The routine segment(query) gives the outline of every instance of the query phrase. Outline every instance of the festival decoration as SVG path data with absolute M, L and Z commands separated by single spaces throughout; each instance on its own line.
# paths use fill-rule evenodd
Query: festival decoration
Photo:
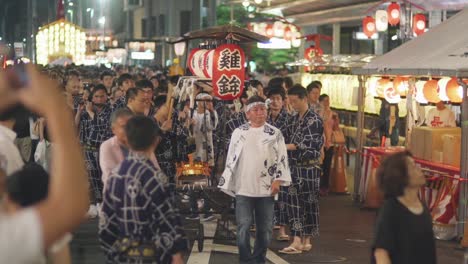
M 388 28 L 388 15 L 387 11 L 383 10 L 377 10 L 376 13 L 375 20 L 375 24 L 377 31 L 382 32 L 382 31 L 386 31 Z
M 398 3 L 394 2 L 393 2 L 388 6 L 387 10 L 388 16 L 388 23 L 393 26 L 399 24 L 400 20 L 401 13 L 400 10 L 400 6 Z
M 436 80 L 429 80 L 424 84 L 423 91 L 424 96 L 430 104 L 431 103 L 436 103 L 440 101 L 438 93 L 438 81 Z
M 438 91 L 439 99 L 442 101 L 448 101 L 450 100 L 447 95 L 447 86 L 448 82 L 452 79 L 448 78 L 441 78 L 438 82 Z
M 408 82 L 408 78 L 399 76 L 395 78 L 393 82 L 393 88 L 399 93 L 400 97 L 406 97 L 406 96 L 408 92 L 409 86 Z
M 424 33 L 426 28 L 426 19 L 425 15 L 421 14 L 415 14 L 413 18 L 413 31 L 416 36 L 418 36 Z
M 240 97 L 244 89 L 245 71 L 245 57 L 244 52 L 237 44 L 222 44 L 214 50 L 213 61 L 213 74 L 212 79 L 214 95 L 224 100 L 232 100 Z
M 374 17 L 368 16 L 363 20 L 363 31 L 365 35 L 369 38 L 371 38 L 373 34 L 377 33 L 376 32 L 376 26 Z
M 447 84 L 446 88 L 446 92 L 449 99 L 452 103 L 461 103 L 463 98 L 463 87 L 458 84 L 458 80 L 456 78 L 452 78 Z
M 415 83 L 416 93 L 415 99 L 418 103 L 423 104 L 427 104 L 428 102 L 429 101 L 425 98 L 423 90 L 424 90 L 424 86 L 426 82 L 421 80 Z

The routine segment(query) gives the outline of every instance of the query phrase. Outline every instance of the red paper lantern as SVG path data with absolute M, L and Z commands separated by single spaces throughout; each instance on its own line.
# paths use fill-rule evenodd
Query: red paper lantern
M 284 33 L 284 39 L 288 41 L 290 41 L 292 38 L 292 31 L 290 27 L 288 25 L 286 28 L 285 26 Z
M 398 3 L 394 2 L 393 2 L 388 6 L 387 10 L 388 14 L 388 21 L 390 25 L 394 26 L 398 24 L 399 24 L 400 20 L 401 13 L 400 10 L 400 6 Z
M 440 101 L 440 99 L 438 93 L 438 81 L 436 80 L 428 80 L 424 85 L 423 92 L 424 96 L 430 104 L 431 103 L 436 103 Z
M 363 31 L 365 35 L 369 38 L 371 38 L 373 34 L 377 33 L 376 32 L 376 25 L 374 17 L 368 16 L 363 19 Z
M 270 38 L 272 38 L 274 35 L 273 25 L 272 24 L 268 24 L 265 29 L 266 36 Z
M 393 87 L 393 85 L 388 78 L 382 78 L 378 80 L 376 86 L 376 96 L 374 97 L 381 98 L 385 98 L 385 93 L 388 88 Z
M 461 103 L 463 98 L 463 90 L 462 86 L 459 85 L 457 80 L 456 78 L 452 78 L 447 84 L 446 89 L 447 96 L 452 103 Z
M 232 100 L 240 97 L 244 89 L 245 73 L 245 57 L 244 52 L 237 44 L 224 44 L 217 47 L 214 52 L 213 63 L 213 73 L 212 82 L 214 95 L 224 100 Z
M 425 15 L 421 14 L 415 14 L 413 18 L 413 32 L 418 36 L 424 33 L 426 28 L 426 19 Z

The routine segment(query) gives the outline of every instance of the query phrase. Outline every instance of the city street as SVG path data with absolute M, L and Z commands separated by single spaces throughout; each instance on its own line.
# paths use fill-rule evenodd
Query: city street
M 267 255 L 270 263 L 280 264 L 293 263 L 337 263 L 356 264 L 369 263 L 373 228 L 377 211 L 360 209 L 353 205 L 350 195 L 331 195 L 321 200 L 321 228 L 320 237 L 314 240 L 313 249 L 308 253 L 297 255 L 283 255 L 276 252 L 288 244 L 285 242 L 279 242 L 273 241 Z M 228 240 L 216 239 L 224 232 L 221 225 L 217 225 L 216 221 L 204 223 L 205 229 L 205 236 L 210 237 L 216 232 L 215 240 L 205 239 L 203 252 L 199 253 L 197 247 L 197 243 L 191 240 L 192 250 L 186 257 L 186 264 L 219 263 L 238 263 L 237 254 L 237 248 L 234 240 Z M 97 239 L 97 230 L 98 220 L 94 219 L 83 224 L 75 234 L 71 244 L 73 263 L 78 264 L 84 264 L 103 263 L 104 258 Z M 450 241 L 437 241 L 437 249 L 438 263 L 462 263 L 463 257 L 463 251 L 459 249 L 458 243 Z M 192 228 L 193 224 L 187 223 L 185 228 Z M 193 238 L 193 231 L 188 231 L 189 237 Z

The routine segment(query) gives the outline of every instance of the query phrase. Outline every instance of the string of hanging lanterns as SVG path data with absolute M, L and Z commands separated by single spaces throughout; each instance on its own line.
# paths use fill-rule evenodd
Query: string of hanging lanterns
M 401 7 L 399 3 L 392 1 L 388 6 L 386 10 L 378 9 L 375 13 L 375 17 L 369 15 L 364 18 L 362 22 L 363 32 L 369 39 L 378 32 L 382 32 L 387 31 L 388 25 L 395 26 L 399 24 L 402 16 Z M 425 32 L 427 27 L 426 17 L 423 13 L 418 13 L 413 16 L 412 21 L 412 31 L 417 37 Z M 389 0 L 383 0 L 377 5 L 381 5 L 382 3 L 389 2 Z M 412 3 L 406 0 L 403 0 L 403 2 L 412 4 Z M 423 10 L 423 9 L 413 4 L 415 6 Z M 367 13 L 370 13 L 369 9 Z
M 416 81 L 412 93 L 417 103 L 424 104 L 434 104 L 440 101 L 449 102 L 454 104 L 458 104 L 462 102 L 463 94 L 463 87 L 458 82 L 457 78 L 444 77 L 439 79 L 421 80 Z M 369 92 L 376 98 L 386 99 L 391 104 L 399 103 L 403 97 L 404 99 L 410 91 L 409 78 L 402 76 L 396 76 L 392 81 L 390 77 L 384 76 L 384 77 L 370 81 L 369 86 Z M 463 80 L 466 84 L 468 80 Z

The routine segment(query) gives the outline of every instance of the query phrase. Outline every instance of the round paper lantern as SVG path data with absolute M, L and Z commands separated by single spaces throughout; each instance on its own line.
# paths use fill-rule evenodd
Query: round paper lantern
M 386 91 L 388 87 L 393 87 L 393 85 L 391 81 L 387 78 L 382 78 L 377 81 L 376 90 L 376 97 L 379 98 L 385 98 L 385 91 Z
M 284 33 L 284 39 L 288 41 L 290 41 L 292 38 L 292 31 L 290 27 L 288 25 L 286 28 L 285 26 Z
M 272 26 L 272 24 L 268 24 L 266 27 L 265 31 L 266 35 L 266 36 L 270 38 L 274 36 L 273 24 Z
M 284 29 L 285 27 L 284 23 L 280 21 L 275 21 L 273 25 L 273 32 L 274 36 L 279 37 L 283 37 L 284 35 Z
M 449 99 L 452 103 L 461 103 L 463 98 L 463 87 L 459 85 L 457 80 L 456 78 L 452 78 L 447 84 L 446 88 L 446 92 Z
M 426 28 L 426 19 L 425 15 L 421 14 L 415 14 L 413 18 L 413 31 L 417 36 L 423 34 Z
M 391 104 L 398 104 L 401 100 L 401 98 L 398 92 L 393 86 L 394 85 L 387 85 L 385 88 L 384 93 L 384 97 L 387 102 Z
M 363 31 L 365 35 L 369 38 L 371 38 L 373 34 L 377 33 L 376 32 L 376 26 L 374 17 L 368 16 L 363 19 Z
M 292 34 L 291 45 L 296 48 L 301 46 L 301 37 L 302 37 L 300 32 L 298 31 L 294 32 L 292 32 Z
M 393 82 L 393 87 L 400 96 L 401 97 L 406 97 L 406 96 L 408 92 L 409 86 L 408 82 L 408 78 L 398 76 L 398 77 L 395 78 Z
M 400 10 L 400 6 L 398 3 L 394 2 L 393 2 L 388 6 L 387 10 L 388 16 L 388 20 L 389 24 L 393 26 L 397 25 L 400 21 L 400 17 L 401 15 Z
M 436 103 L 440 101 L 440 99 L 438 93 L 438 81 L 436 80 L 429 80 L 424 84 L 423 91 L 424 96 L 430 104 L 431 103 Z
M 446 90 L 447 90 L 447 83 L 452 79 L 448 78 L 443 78 L 438 81 L 438 91 L 439 99 L 442 101 L 449 101 L 450 99 L 448 98 Z
M 376 13 L 375 19 L 376 27 L 377 31 L 381 31 L 379 32 L 386 31 L 388 28 L 388 16 L 387 11 L 383 10 L 377 10 Z
M 425 98 L 423 90 L 424 90 L 424 86 L 426 82 L 427 81 L 418 81 L 415 83 L 416 93 L 415 99 L 418 103 L 423 104 L 427 104 L 428 102 L 429 101 Z

